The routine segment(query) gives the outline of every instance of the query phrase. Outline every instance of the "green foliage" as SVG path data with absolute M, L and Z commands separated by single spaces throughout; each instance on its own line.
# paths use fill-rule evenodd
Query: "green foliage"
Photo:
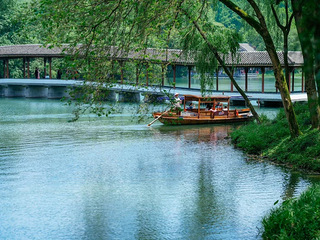
M 277 159 L 277 161 L 288 165 L 294 166 L 295 168 L 304 169 L 320 172 L 320 134 L 318 130 L 307 130 L 304 134 L 300 136 L 295 139 L 286 138 L 284 139 L 274 147 L 269 149 L 265 151 L 265 155 L 273 159 Z
M 284 202 L 282 204 L 279 208 L 273 209 L 269 215 L 263 219 L 263 228 L 262 239 L 292 239 L 296 240 L 315 239 L 320 239 L 320 185 L 315 185 L 311 187 L 298 198 L 300 199 L 291 199 Z
M 320 172 L 320 132 L 314 128 L 314 130 L 310 129 L 310 120 L 307 105 L 298 103 L 294 105 L 297 116 L 297 120 L 302 127 L 304 134 L 294 139 L 290 138 L 290 134 L 288 129 L 288 125 L 286 121 L 286 117 L 283 110 L 280 110 L 275 119 L 272 120 L 264 119 L 261 125 L 254 123 L 252 123 L 242 127 L 231 134 L 231 138 L 236 145 L 251 154 L 263 155 L 275 161 L 295 168 L 304 169 L 312 171 Z

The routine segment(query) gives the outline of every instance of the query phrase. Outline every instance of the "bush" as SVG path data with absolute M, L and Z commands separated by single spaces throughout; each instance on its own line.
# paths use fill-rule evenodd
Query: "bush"
M 231 133 L 231 138 L 234 143 L 239 147 L 251 154 L 260 154 L 270 148 L 275 146 L 278 141 L 278 139 L 282 139 L 290 134 L 288 128 L 283 127 L 283 122 L 281 121 L 274 122 L 268 121 L 264 121 L 259 125 L 255 123 L 251 123 L 240 128 Z
M 295 168 L 320 172 L 320 133 L 317 129 L 312 130 L 310 124 L 307 104 L 295 104 L 295 108 L 299 124 L 304 133 L 304 134 L 296 138 L 291 139 L 289 129 L 284 111 L 281 109 L 274 120 L 269 120 L 262 116 L 262 124 L 251 123 L 240 128 L 231 133 L 231 138 L 234 144 L 248 153 L 253 154 L 266 156 L 275 161 Z
M 320 185 L 315 185 L 311 187 L 297 199 L 291 199 L 284 202 L 279 208 L 273 209 L 269 215 L 263 219 L 262 223 L 263 225 L 262 239 L 292 239 L 296 240 L 315 239 L 320 239 Z

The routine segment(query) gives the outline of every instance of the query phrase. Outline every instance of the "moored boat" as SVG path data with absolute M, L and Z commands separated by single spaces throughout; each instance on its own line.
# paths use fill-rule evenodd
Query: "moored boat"
M 153 117 L 163 123 L 171 125 L 178 124 L 184 125 L 193 124 L 212 124 L 227 123 L 244 122 L 252 120 L 253 118 L 249 108 L 239 109 L 230 109 L 230 96 L 212 96 L 204 97 L 193 95 L 184 95 L 184 100 L 183 109 L 179 110 L 171 110 L 163 112 L 154 112 Z M 192 107 L 193 104 L 197 105 L 196 107 Z

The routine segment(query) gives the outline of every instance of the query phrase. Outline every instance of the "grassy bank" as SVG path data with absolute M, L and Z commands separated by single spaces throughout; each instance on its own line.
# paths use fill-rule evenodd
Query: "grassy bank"
M 306 104 L 295 104 L 295 108 L 299 124 L 303 133 L 300 137 L 291 140 L 286 117 L 282 108 L 274 120 L 267 119 L 265 116 L 262 116 L 263 122 L 261 125 L 255 123 L 251 123 L 242 127 L 231 134 L 231 138 L 234 144 L 249 154 L 252 154 L 266 157 L 275 162 L 286 165 L 295 169 L 303 170 L 320 173 L 320 132 L 317 130 L 312 130 L 310 123 L 308 109 Z
M 297 119 L 303 133 L 300 137 L 291 140 L 286 118 L 283 110 L 281 110 L 275 119 L 271 120 L 263 116 L 263 122 L 260 126 L 255 123 L 251 123 L 242 127 L 231 134 L 232 141 L 240 148 L 250 154 L 266 157 L 270 160 L 298 170 L 320 173 L 320 133 L 317 129 L 312 131 L 307 105 L 303 104 L 295 104 L 295 110 L 297 115 Z M 320 239 L 320 185 L 316 185 L 311 187 L 297 199 L 291 199 L 284 202 L 279 207 L 272 210 L 270 214 L 263 219 L 263 226 L 262 239 Z
M 279 208 L 272 210 L 268 216 L 264 218 L 262 222 L 264 230 L 262 236 L 263 239 L 293 239 L 297 240 L 314 239 L 320 239 L 320 186 L 318 185 L 316 186 L 312 186 L 297 199 L 291 199 L 284 202 L 282 204 Z

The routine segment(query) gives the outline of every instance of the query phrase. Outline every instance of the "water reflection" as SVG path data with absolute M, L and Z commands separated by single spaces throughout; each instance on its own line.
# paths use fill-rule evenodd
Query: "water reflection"
M 7 100 L 3 105 L 0 98 L 0 112 L 6 112 L 6 115 L 1 115 L 0 144 L 0 239 L 173 239 L 256 239 L 261 218 L 272 208 L 275 201 L 298 195 L 313 181 L 320 181 L 300 174 L 294 174 L 276 166 L 261 162 L 246 161 L 246 157 L 242 152 L 231 145 L 228 135 L 238 125 L 198 126 L 175 126 L 171 127 L 155 124 L 151 128 L 130 122 L 130 117 L 121 115 L 104 120 L 84 120 L 74 123 L 67 123 L 71 111 L 63 107 L 59 113 L 59 102 L 43 100 L 26 101 L 27 107 L 23 109 L 23 102 Z M 16 106 L 19 110 L 16 117 L 14 113 Z

